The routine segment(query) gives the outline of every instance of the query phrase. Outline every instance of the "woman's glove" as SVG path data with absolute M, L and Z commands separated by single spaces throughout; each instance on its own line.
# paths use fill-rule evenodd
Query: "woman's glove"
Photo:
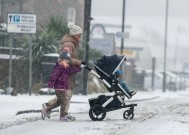
M 86 65 L 86 62 L 82 61 L 81 64 Z

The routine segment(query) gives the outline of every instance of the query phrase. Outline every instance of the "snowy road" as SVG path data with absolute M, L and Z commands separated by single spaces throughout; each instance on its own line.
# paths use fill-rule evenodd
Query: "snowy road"
M 77 108 L 77 111 L 72 113 L 77 119 L 75 122 L 62 122 L 58 121 L 58 113 L 54 113 L 52 119 L 46 119 L 45 121 L 41 120 L 37 120 L 32 122 L 28 122 L 24 124 L 13 126 L 0 130 L 0 135 L 13 135 L 17 134 L 22 135 L 43 135 L 41 134 L 50 135 L 54 134 L 59 135 L 104 135 L 138 135 L 144 134 L 147 135 L 188 135 L 189 129 L 189 93 L 170 93 L 171 95 L 166 94 L 157 99 L 152 100 L 140 101 L 135 102 L 139 105 L 135 108 L 135 116 L 133 120 L 124 120 L 122 114 L 123 116 L 124 109 L 119 110 L 110 112 L 108 112 L 106 117 L 103 121 L 97 122 L 91 121 L 88 114 L 89 105 L 84 103 L 76 104 L 71 104 L 72 108 Z M 82 113 L 76 113 L 80 111 Z
M 189 130 L 189 95 L 180 95 L 179 97 L 169 98 L 165 98 L 162 100 L 158 100 L 146 102 L 142 103 L 136 112 L 140 117 L 141 118 L 135 118 L 135 122 L 133 122 L 129 128 L 126 128 L 121 130 L 116 133 L 118 134 L 122 134 L 127 133 L 127 135 L 139 135 L 143 134 L 148 135 L 184 135 L 188 134 Z

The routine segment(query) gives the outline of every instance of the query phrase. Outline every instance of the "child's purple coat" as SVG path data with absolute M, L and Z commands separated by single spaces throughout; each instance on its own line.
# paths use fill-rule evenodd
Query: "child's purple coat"
M 68 79 L 70 74 L 73 74 L 77 72 L 81 71 L 81 66 L 70 66 L 66 68 L 65 67 L 61 65 L 57 62 L 55 66 L 54 67 L 52 74 L 51 72 L 50 80 L 48 82 L 48 87 L 50 88 L 54 88 L 55 90 L 58 89 L 63 89 L 67 90 L 68 88 Z

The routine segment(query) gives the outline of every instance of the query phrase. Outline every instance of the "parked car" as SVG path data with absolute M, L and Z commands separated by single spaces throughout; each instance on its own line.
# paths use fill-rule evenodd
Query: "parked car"
M 55 94 L 55 90 L 53 89 L 46 88 L 42 88 L 39 90 L 39 94 L 42 95 L 54 95 Z
M 0 89 L 0 94 L 4 94 L 6 92 L 2 89 Z

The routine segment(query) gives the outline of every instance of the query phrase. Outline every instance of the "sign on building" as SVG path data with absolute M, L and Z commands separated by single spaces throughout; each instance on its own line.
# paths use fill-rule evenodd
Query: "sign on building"
M 136 58 L 136 51 L 132 50 L 123 50 L 123 55 L 124 55 L 128 58 Z M 116 48 L 115 51 L 118 55 L 120 52 L 120 48 Z
M 129 38 L 130 34 L 129 36 L 129 32 L 117 32 L 116 35 L 118 38 Z
M 110 34 L 106 34 L 105 36 L 106 37 L 102 39 L 98 38 L 100 39 L 96 38 L 90 38 L 90 47 L 97 50 L 98 51 L 105 55 L 109 55 L 114 53 L 115 41 L 114 42 L 115 38 L 114 40 L 114 34 L 108 33 Z
M 8 13 L 7 28 L 7 32 L 10 33 L 36 33 L 36 14 L 20 14 L 10 13 L 9 15 Z

